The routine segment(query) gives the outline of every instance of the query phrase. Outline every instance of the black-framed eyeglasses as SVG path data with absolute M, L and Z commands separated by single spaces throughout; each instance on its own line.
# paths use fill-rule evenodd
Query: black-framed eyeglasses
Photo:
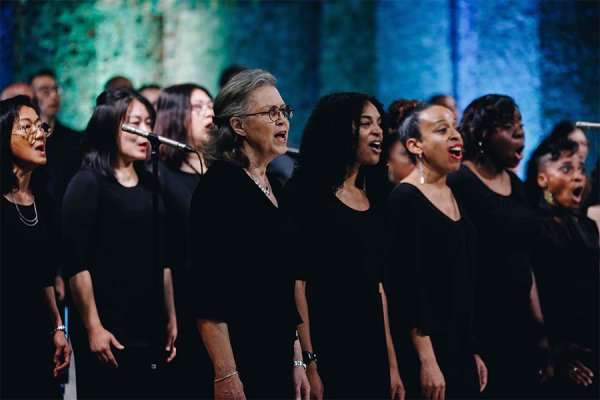
M 40 129 L 46 138 L 52 135 L 52 130 L 49 124 L 45 122 L 36 125 L 30 124 L 21 125 L 21 126 L 10 133 L 15 134 L 25 137 L 32 144 L 35 140 L 35 135 Z
M 252 113 L 239 115 L 239 117 L 243 117 L 267 114 L 272 122 L 276 122 L 280 119 L 282 115 L 288 120 L 292 119 L 294 114 L 294 110 L 292 106 L 288 105 L 280 108 L 276 106 L 273 106 L 267 111 Z

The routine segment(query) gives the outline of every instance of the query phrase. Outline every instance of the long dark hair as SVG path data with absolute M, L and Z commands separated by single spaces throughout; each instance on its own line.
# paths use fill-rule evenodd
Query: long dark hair
M 377 108 L 383 119 L 384 113 L 382 105 L 375 97 L 362 93 L 345 92 L 330 94 L 322 97 L 315 107 L 304 129 L 296 169 L 294 173 L 294 185 L 301 187 L 309 187 L 320 194 L 334 194 L 341 186 L 356 162 L 358 139 L 358 129 L 362 112 L 368 101 Z
M 518 110 L 518 106 L 512 98 L 508 96 L 495 94 L 489 94 L 478 98 L 471 102 L 464 111 L 460 126 L 460 131 L 463 136 L 464 144 L 464 159 L 478 162 L 486 151 L 487 138 L 491 135 L 495 134 L 498 129 L 504 125 L 514 123 L 515 114 Z
M 106 90 L 98 96 L 93 114 L 84 133 L 82 144 L 83 148 L 83 164 L 89 166 L 101 175 L 108 177 L 114 177 L 114 164 L 118 152 L 117 141 L 118 134 L 121 129 L 120 125 L 123 121 L 129 107 L 134 99 L 142 103 L 146 108 L 153 123 L 156 115 L 154 109 L 149 101 L 138 93 L 123 89 Z M 135 163 L 136 170 L 140 171 L 144 168 L 139 163 Z
M 10 143 L 14 123 L 18 120 L 20 111 L 22 107 L 28 107 L 34 109 L 39 116 L 40 111 L 37 106 L 28 96 L 20 95 L 0 102 L 0 168 L 1 188 L 2 194 L 6 194 L 18 188 L 18 180 L 13 171 L 13 165 L 15 161 L 15 157 L 11 150 Z M 34 184 L 36 180 L 35 181 L 33 175 L 30 185 L 34 194 L 38 185 Z
M 212 101 L 213 98 L 207 89 L 203 86 L 192 83 L 188 83 L 170 86 L 162 90 L 157 103 L 157 110 L 155 127 L 155 131 L 159 134 L 180 142 L 185 143 L 189 141 L 188 133 L 190 125 L 190 115 L 191 111 L 190 100 L 191 95 L 194 90 L 201 90 L 206 93 Z M 161 158 L 168 164 L 174 168 L 179 168 L 186 154 L 179 150 L 169 146 L 161 146 Z

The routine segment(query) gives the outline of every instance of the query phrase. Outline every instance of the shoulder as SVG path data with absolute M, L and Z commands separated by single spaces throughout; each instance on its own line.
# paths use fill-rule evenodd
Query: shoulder
M 406 201 L 413 198 L 417 196 L 419 189 L 413 185 L 409 183 L 401 183 L 396 185 L 390 194 L 389 198 L 391 202 L 402 201 Z
M 192 204 L 200 202 L 204 202 L 212 200 L 218 201 L 223 199 L 226 200 L 233 196 L 232 187 L 235 187 L 240 180 L 242 168 L 230 164 L 222 161 L 218 161 L 213 164 L 203 176 L 200 180 L 194 191 L 192 198 Z
M 69 186 L 81 186 L 88 187 L 92 186 L 97 187 L 101 176 L 95 171 L 91 168 L 86 166 L 80 169 L 73 177 L 70 182 Z
M 453 187 L 459 187 L 473 181 L 473 179 L 477 179 L 474 174 L 466 165 L 462 164 L 457 171 L 452 173 L 448 175 L 447 182 L 448 186 Z

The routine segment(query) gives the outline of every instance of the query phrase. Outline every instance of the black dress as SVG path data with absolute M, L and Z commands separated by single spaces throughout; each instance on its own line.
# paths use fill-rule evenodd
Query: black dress
M 488 386 L 484 393 L 485 397 L 529 397 L 535 394 L 538 376 L 539 363 L 536 346 L 541 331 L 531 312 L 530 292 L 532 287 L 531 253 L 534 242 L 539 235 L 539 224 L 526 199 L 522 182 L 510 171 L 511 195 L 505 196 L 493 192 L 465 165 L 449 176 L 448 183 L 460 204 L 467 212 L 478 230 L 475 305 L 475 330 L 479 346 L 478 351 L 488 368 Z
M 159 244 L 159 271 L 155 271 L 152 247 L 152 205 L 151 180 L 148 173 L 139 173 L 139 184 L 134 187 L 125 187 L 118 183 L 115 178 L 101 175 L 89 167 L 84 167 L 75 176 L 67 188 L 62 207 L 66 277 L 71 277 L 86 269 L 91 275 L 95 301 L 101 324 L 126 348 L 122 351 L 111 348 L 120 367 L 115 370 L 101 364 L 90 351 L 87 333 L 78 312 L 71 313 L 71 333 L 76 360 L 77 391 L 80 398 L 149 397 L 160 395 L 158 388 L 160 381 L 157 375 L 166 356 L 164 349 L 166 342 L 166 325 L 162 273 L 162 240 Z M 164 227 L 164 209 L 161 201 L 159 205 L 160 228 Z
M 56 268 L 56 249 L 53 232 L 52 211 L 48 196 L 37 195 L 35 199 L 39 222 L 34 226 L 25 226 L 20 219 L 14 203 L 7 200 L 2 196 L 1 203 L 1 322 L 2 326 L 1 341 L 1 398 L 57 398 L 61 396 L 58 384 L 53 381 L 52 374 L 53 365 L 52 360 L 54 347 L 49 333 L 53 327 L 48 308 L 44 300 L 44 287 L 53 287 Z M 33 219 L 35 215 L 34 206 L 18 206 L 21 213 L 26 219 Z
M 476 231 L 465 210 L 459 206 L 461 217 L 458 221 L 453 221 L 432 204 L 419 189 L 409 183 L 401 183 L 392 191 L 389 201 L 390 222 L 391 226 L 389 254 L 389 293 L 392 328 L 401 373 L 408 395 L 417 397 L 421 392 L 419 380 L 419 359 L 410 337 L 410 331 L 416 327 L 418 334 L 430 337 L 436 359 L 446 381 L 446 398 L 468 398 L 479 394 L 479 381 L 476 369 L 475 358 L 473 317 L 474 273 L 476 262 Z
M 193 194 L 203 175 L 181 171 L 178 167 L 174 167 L 163 162 L 159 162 L 159 176 L 162 196 L 164 200 L 166 217 L 166 236 L 167 250 L 165 256 L 166 265 L 172 269 L 174 290 L 178 327 L 178 334 L 176 343 L 177 357 L 166 367 L 170 390 L 167 394 L 169 398 L 207 398 L 211 396 L 212 390 L 212 384 L 206 384 L 205 380 L 197 378 L 212 375 L 212 367 L 206 351 L 199 337 L 194 311 L 190 304 L 190 239 L 189 235 L 190 207 Z
M 224 162 L 215 162 L 204 175 L 192 197 L 190 227 L 193 246 L 191 267 L 195 310 L 198 318 L 223 321 L 227 324 L 237 369 L 247 398 L 288 398 L 293 394 L 291 376 L 292 372 L 293 348 L 296 327 L 300 322 L 294 303 L 294 282 L 287 258 L 291 235 L 284 194 L 275 179 L 269 179 L 280 207 L 275 207 L 243 169 Z M 197 379 L 205 379 L 212 384 L 213 374 Z
M 296 279 L 306 281 L 306 296 L 309 312 L 311 341 L 318 358 L 318 371 L 323 383 L 325 398 L 389 398 L 390 393 L 389 370 L 381 297 L 378 284 L 383 281 L 384 265 L 384 223 L 372 210 L 358 211 L 347 206 L 334 195 L 318 198 L 311 196 L 312 190 L 294 191 L 294 214 L 298 225 L 299 245 L 297 250 L 299 263 Z
M 542 236 L 535 248 L 532 261 L 548 336 L 557 359 L 556 382 L 552 384 L 548 396 L 563 398 L 598 398 L 598 382 L 599 316 L 600 312 L 599 307 L 600 252 L 598 232 L 595 222 L 579 212 L 561 208 L 543 203 L 538 207 L 537 212 L 542 220 Z M 567 369 L 572 356 L 580 360 L 594 372 L 593 384 L 587 387 L 575 384 L 567 376 Z M 568 347 L 572 343 L 592 350 L 569 353 Z

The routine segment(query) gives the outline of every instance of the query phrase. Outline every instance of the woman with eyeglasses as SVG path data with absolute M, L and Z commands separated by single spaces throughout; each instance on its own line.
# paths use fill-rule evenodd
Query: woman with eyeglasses
M 209 396 L 211 388 L 203 389 L 197 377 L 210 373 L 210 367 L 206 352 L 197 338 L 197 330 L 195 318 L 186 300 L 188 291 L 190 250 L 189 241 L 189 226 L 190 204 L 193 192 L 207 169 L 202 153 L 203 143 L 207 140 L 213 117 L 213 99 L 208 90 L 197 84 L 188 83 L 171 86 L 163 89 L 158 99 L 155 131 L 160 135 L 191 145 L 196 149 L 196 153 L 187 152 L 168 146 L 161 146 L 161 160 L 159 164 L 159 177 L 165 206 L 167 229 L 167 248 L 172 249 L 166 255 L 173 274 L 173 282 L 177 307 L 178 333 L 178 356 L 174 361 L 169 375 L 176 389 L 170 396 L 179 396 L 186 398 Z
M 84 165 L 70 182 L 62 205 L 63 239 L 65 254 L 65 274 L 69 278 L 73 299 L 78 311 L 72 318 L 73 345 L 77 356 L 77 392 L 79 398 L 98 397 L 102 398 L 161 397 L 162 371 L 164 362 L 171 362 L 176 354 L 175 341 L 177 334 L 171 271 L 163 260 L 163 239 L 158 242 L 159 260 L 154 260 L 151 247 L 153 227 L 153 201 L 151 176 L 142 168 L 149 146 L 147 139 L 122 131 L 121 126 L 125 123 L 143 130 L 151 130 L 154 122 L 154 109 L 142 95 L 125 90 L 117 89 L 101 93 L 84 135 Z M 159 234 L 164 235 L 164 208 L 159 196 Z M 155 261 L 160 269 L 155 271 Z
M 203 150 L 210 167 L 194 192 L 191 205 L 192 268 L 194 291 L 194 304 L 199 332 L 214 367 L 214 397 L 219 398 L 288 398 L 292 396 L 308 398 L 308 383 L 303 366 L 301 351 L 295 335 L 296 328 L 301 322 L 295 309 L 293 295 L 293 272 L 288 265 L 288 247 L 291 237 L 286 199 L 279 184 L 265 174 L 268 163 L 277 156 L 285 153 L 293 109 L 285 103 L 275 85 L 277 80 L 264 70 L 246 70 L 233 77 L 221 90 L 215 100 L 215 123 Z
M 1 398 L 57 398 L 61 395 L 58 383 L 52 380 L 68 369 L 71 352 L 66 336 L 66 330 L 56 304 L 53 286 L 58 261 L 53 206 L 44 185 L 33 172 L 46 163 L 45 143 L 50 133 L 49 125 L 41 121 L 37 108 L 27 96 L 19 96 L 0 102 L 0 126 L 1 186 L 2 190 L 1 211 L 1 316 L 2 329 L 1 342 Z
M 538 394 L 542 362 L 540 354 L 545 346 L 542 339 L 541 316 L 530 260 L 533 243 L 539 235 L 539 224 L 527 200 L 522 181 L 510 170 L 517 167 L 523 157 L 525 138 L 521 113 L 513 98 L 504 95 L 490 94 L 475 99 L 464 111 L 460 127 L 464 140 L 464 161 L 459 170 L 448 177 L 448 185 L 477 228 L 477 259 L 475 299 L 475 327 L 479 353 L 486 362 L 489 374 L 486 396 L 503 398 L 518 397 L 528 398 Z
M 384 288 L 384 220 L 379 217 L 369 196 L 369 177 L 365 176 L 367 167 L 377 165 L 381 153 L 383 108 L 381 104 L 370 95 L 359 93 L 334 93 L 321 98 L 311 114 L 303 134 L 296 171 L 288 185 L 299 232 L 295 294 L 297 307 L 304 323 L 298 330 L 313 395 L 318 398 L 404 398 L 404 389 L 400 377 L 387 321 L 386 296 Z
M 581 156 L 578 144 L 569 138 L 551 135 L 543 141 L 533 153 L 528 164 L 526 185 L 531 203 L 542 223 L 542 236 L 535 244 L 532 258 L 546 329 L 551 346 L 554 360 L 554 380 L 549 383 L 545 397 L 550 398 L 598 399 L 598 387 L 599 309 L 600 249 L 597 225 L 580 210 L 580 205 L 587 180 L 584 161 Z

